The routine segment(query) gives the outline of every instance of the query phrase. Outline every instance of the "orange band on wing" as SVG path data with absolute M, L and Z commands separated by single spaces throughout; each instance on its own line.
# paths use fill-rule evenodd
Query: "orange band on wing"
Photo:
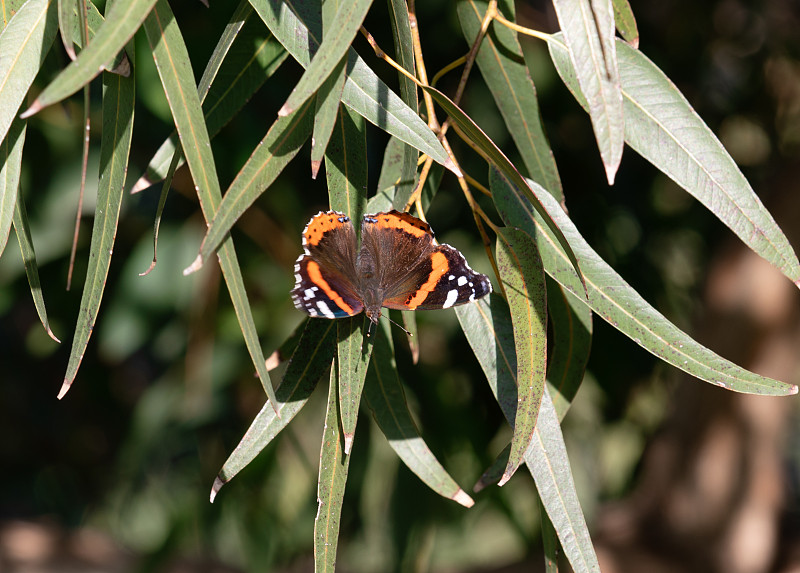
M 395 228 L 412 235 L 416 237 L 421 237 L 430 233 L 430 227 L 422 221 L 406 213 L 392 212 L 388 213 L 381 213 L 376 216 L 377 221 L 376 226 L 379 228 Z
M 432 269 L 427 281 L 419 288 L 415 295 L 406 302 L 408 308 L 413 310 L 423 303 L 429 293 L 433 291 L 441 278 L 449 269 L 449 264 L 446 256 L 442 252 L 434 251 L 431 258 L 432 265 Z
M 319 266 L 314 260 L 308 260 L 307 267 L 308 275 L 313 284 L 321 288 L 331 301 L 333 301 L 338 307 L 349 315 L 354 315 L 354 311 L 335 290 L 331 288 L 327 281 L 322 277 Z

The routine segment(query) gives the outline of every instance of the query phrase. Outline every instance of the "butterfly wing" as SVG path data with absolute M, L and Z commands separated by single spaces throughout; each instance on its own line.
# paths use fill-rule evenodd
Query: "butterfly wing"
M 356 315 L 363 310 L 364 306 L 354 282 L 356 263 L 356 238 L 352 223 L 346 215 L 333 211 L 320 213 L 311 219 L 303 232 L 303 244 L 305 251 L 298 259 L 295 265 L 295 276 L 296 282 L 291 294 L 296 307 L 314 317 L 339 318 Z

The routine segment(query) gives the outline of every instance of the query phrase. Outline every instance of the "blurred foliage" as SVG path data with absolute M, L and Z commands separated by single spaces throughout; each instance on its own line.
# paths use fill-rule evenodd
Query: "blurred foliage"
M 156 187 L 125 197 L 103 308 L 74 388 L 62 402 L 55 401 L 69 352 L 69 334 L 76 320 L 81 289 L 64 290 L 80 175 L 81 111 L 78 97 L 36 115 L 29 123 L 21 191 L 27 204 L 52 330 L 64 342 L 57 346 L 45 335 L 33 306 L 19 253 L 11 240 L 0 262 L 0 457 L 5 468 L 0 496 L 0 519 L 47 517 L 71 529 L 88 525 L 107 531 L 142 558 L 142 569 L 157 569 L 180 555 L 211 560 L 252 571 L 307 563 L 316 509 L 316 469 L 326 401 L 319 390 L 290 426 L 210 505 L 207 497 L 215 475 L 264 400 L 216 265 L 184 278 L 179 272 L 193 260 L 205 229 L 186 169 L 178 173 L 162 219 L 158 266 L 147 277 L 138 277 L 152 259 L 152 224 L 158 200 Z M 755 4 L 734 0 L 703 3 L 675 1 L 666 3 L 632 2 L 641 34 L 641 48 L 675 82 L 731 152 L 762 199 L 768 202 L 773 165 L 796 160 L 800 140 L 800 115 L 792 87 L 800 85 L 798 14 L 791 2 Z M 542 42 L 522 40 L 539 94 L 544 120 L 559 165 L 571 218 L 594 248 L 645 297 L 684 329 L 701 310 L 698 296 L 709 259 L 728 232 L 713 216 L 628 148 L 615 186 L 607 187 L 588 118 L 560 84 Z M 534 553 L 540 542 L 535 486 L 521 475 L 502 488 L 486 488 L 469 511 L 429 491 L 393 454 L 370 418 L 364 414 L 353 454 L 342 522 L 339 561 L 345 571 L 462 570 L 513 563 Z M 662 420 L 675 372 L 598 320 L 587 379 L 563 427 L 587 518 L 599 503 L 626 493 L 646 440 Z M 415 365 L 398 339 L 398 367 L 427 442 L 460 483 L 473 483 L 511 436 L 452 312 L 419 313 L 420 364 Z M 304 318 L 291 305 L 292 264 L 300 250 L 299 232 L 311 214 L 328 206 L 324 178 L 309 179 L 308 146 L 233 229 L 239 258 L 264 349 L 275 349 Z M 303 70 L 288 60 L 277 75 L 212 142 L 219 175 L 225 188 L 267 128 Z M 138 103 L 129 181 L 134 181 L 172 126 L 145 37 L 136 37 Z M 450 2 L 431 0 L 417 4 L 428 68 L 435 71 L 466 53 L 458 22 Z M 202 70 L 234 4 L 212 1 L 209 10 L 189 1 L 173 5 L 196 70 Z M 429 212 L 440 240 L 466 246 L 465 255 L 480 254 L 480 240 L 463 232 L 471 215 L 449 176 Z M 463 107 L 502 148 L 507 136 L 489 94 L 474 73 L 474 87 Z M 95 189 L 87 188 L 75 274 L 77 285 L 85 273 Z M 556 25 L 549 2 L 520 3 L 518 20 L 550 32 Z M 376 2 L 365 27 L 388 38 L 386 5 Z M 362 38 L 357 49 L 391 86 L 396 83 L 394 70 L 377 64 Z M 52 76 L 66 64 L 63 50 L 51 50 L 45 70 Z M 368 150 L 383 149 L 387 136 L 369 125 Z M 371 150 L 368 188 L 375 189 L 381 157 Z M 458 74 L 445 77 L 440 89 L 451 94 Z M 98 170 L 94 151 L 88 171 Z

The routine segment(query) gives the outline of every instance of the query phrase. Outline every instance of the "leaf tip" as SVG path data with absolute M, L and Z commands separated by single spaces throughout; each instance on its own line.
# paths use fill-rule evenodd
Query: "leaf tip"
M 146 173 L 140 177 L 136 182 L 131 189 L 130 193 L 131 195 L 136 194 L 153 185 L 154 183 Z
M 321 160 L 312 160 L 311 163 L 312 179 L 316 180 L 321 164 Z
M 60 400 L 64 397 L 69 390 L 72 384 L 72 380 L 65 378 L 65 379 L 61 387 L 57 396 L 57 399 Z
M 444 167 L 451 171 L 459 178 L 463 177 L 463 174 L 457 165 L 448 157 L 444 164 Z
M 214 502 L 217 495 L 221 488 L 226 482 L 222 480 L 219 476 L 217 476 L 212 486 L 209 499 L 211 504 Z
M 60 339 L 57 338 L 52 331 L 49 325 L 46 325 L 46 332 L 51 339 L 60 344 L 61 343 Z
M 20 119 L 26 119 L 30 117 L 35 114 L 43 108 L 42 104 L 41 104 L 39 98 L 33 102 L 33 103 L 29 108 L 20 115 Z
M 344 433 L 344 452 L 346 455 L 350 455 L 354 439 L 354 433 Z
M 202 267 L 203 263 L 202 255 L 198 254 L 198 255 L 191 265 L 183 270 L 183 276 L 187 276 L 197 271 Z
M 471 508 L 474 504 L 474 501 L 463 489 L 459 488 L 457 492 L 453 495 L 452 499 L 461 505 L 467 508 Z
M 284 104 L 280 110 L 278 111 L 278 115 L 279 117 L 283 117 L 288 116 L 293 110 L 294 109 L 287 104 Z

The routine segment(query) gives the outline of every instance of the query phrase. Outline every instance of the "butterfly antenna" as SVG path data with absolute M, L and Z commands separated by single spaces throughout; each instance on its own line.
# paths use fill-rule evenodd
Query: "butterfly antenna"
M 389 317 L 387 315 L 387 319 L 393 324 L 399 328 L 403 331 L 409 336 L 413 336 L 413 334 L 401 325 L 393 320 Z

